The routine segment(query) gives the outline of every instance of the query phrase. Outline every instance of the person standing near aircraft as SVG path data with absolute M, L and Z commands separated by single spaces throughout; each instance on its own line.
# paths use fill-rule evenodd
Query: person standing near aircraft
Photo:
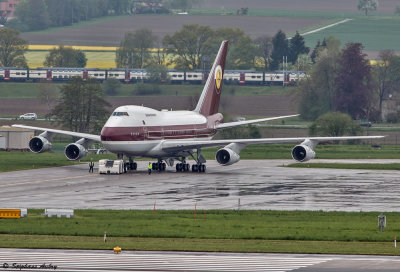
M 93 173 L 94 165 L 94 163 L 91 158 L 91 161 L 89 163 L 89 174 L 90 172 Z
M 151 161 L 150 163 L 149 161 L 148 168 L 148 174 L 151 175 L 152 167 Z

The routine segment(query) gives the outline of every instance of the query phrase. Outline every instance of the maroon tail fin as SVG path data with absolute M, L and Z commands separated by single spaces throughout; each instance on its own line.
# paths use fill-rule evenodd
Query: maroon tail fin
M 218 110 L 223 80 L 224 71 L 227 52 L 228 45 L 228 41 L 222 41 L 221 45 L 212 68 L 210 72 L 206 83 L 204 87 L 201 95 L 197 105 L 194 111 L 199 113 L 205 116 L 209 116 L 214 114 L 218 112 Z

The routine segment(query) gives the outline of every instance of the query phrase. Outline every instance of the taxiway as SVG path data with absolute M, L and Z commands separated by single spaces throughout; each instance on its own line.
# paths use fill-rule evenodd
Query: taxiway
M 166 172 L 147 174 L 147 161 L 138 161 L 138 171 L 120 175 L 100 175 L 96 173 L 88 173 L 88 165 L 84 164 L 72 166 L 0 173 L 0 207 L 31 208 L 115 209 L 153 209 L 154 205 L 159 209 L 193 209 L 196 204 L 198 209 L 254 209 L 299 210 L 352 211 L 400 211 L 400 184 L 398 171 L 370 170 L 319 169 L 305 168 L 301 169 L 281 167 L 293 162 L 290 160 L 243 160 L 238 163 L 227 167 L 221 167 L 214 161 L 207 162 L 207 173 L 176 173 L 174 168 L 168 168 Z M 382 163 L 382 160 L 376 160 L 369 163 Z M 366 162 L 360 160 L 350 162 Z

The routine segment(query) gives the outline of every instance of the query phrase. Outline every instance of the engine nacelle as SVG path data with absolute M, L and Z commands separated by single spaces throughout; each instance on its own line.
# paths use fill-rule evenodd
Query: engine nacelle
M 80 144 L 76 143 L 70 143 L 65 149 L 65 156 L 70 160 L 78 160 L 88 155 L 88 151 L 85 147 Z
M 313 149 L 306 145 L 296 145 L 292 150 L 292 158 L 297 161 L 301 162 L 305 162 L 315 158 L 316 153 L 315 152 Z
M 219 164 L 227 166 L 227 165 L 231 165 L 239 161 L 240 159 L 240 158 L 239 154 L 238 154 L 229 148 L 226 147 L 221 149 L 216 152 L 216 159 Z
M 36 136 L 32 138 L 31 138 L 29 142 L 29 148 L 32 152 L 36 153 L 40 153 L 48 151 L 51 149 L 52 145 L 47 139 L 41 136 Z

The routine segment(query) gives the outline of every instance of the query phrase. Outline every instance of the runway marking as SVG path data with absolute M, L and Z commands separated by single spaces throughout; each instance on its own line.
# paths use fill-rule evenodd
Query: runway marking
M 310 266 L 332 260 L 332 257 L 292 256 L 278 256 L 271 254 L 209 253 L 177 253 L 161 252 L 147 253 L 127 251 L 117 255 L 113 254 L 111 250 L 107 252 L 103 251 L 88 251 L 48 250 L 0 249 L 0 258 L 3 271 L 15 271 L 16 269 L 5 268 L 4 264 L 11 265 L 14 263 L 21 265 L 44 265 L 42 264 L 57 266 L 57 271 L 155 271 L 242 271 L 246 272 L 255 271 L 289 271 Z M 23 269 L 20 271 L 28 271 Z
M 31 181 L 16 183 L 8 184 L 4 184 L 0 185 L 0 187 L 16 186 L 29 184 L 45 182 L 59 181 L 60 180 L 73 179 L 85 177 L 94 176 L 93 174 L 88 174 L 86 175 L 79 176 L 67 177 L 58 178 L 43 180 L 39 180 Z

